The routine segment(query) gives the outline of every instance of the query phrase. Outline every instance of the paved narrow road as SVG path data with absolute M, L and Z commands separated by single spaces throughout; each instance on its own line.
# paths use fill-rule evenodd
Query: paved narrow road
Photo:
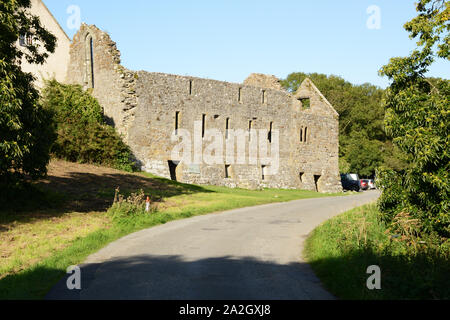
M 324 221 L 350 209 L 376 200 L 379 194 L 376 190 L 352 196 L 312 199 L 233 210 L 226 212 L 177 221 L 132 234 L 113 243 L 97 253 L 90 256 L 82 267 L 82 291 L 68 291 L 65 278 L 48 294 L 47 299 L 141 299 L 174 300 L 194 299 L 203 300 L 230 300 L 333 299 L 333 296 L 324 290 L 310 268 L 302 259 L 302 252 L 304 241 L 312 230 Z

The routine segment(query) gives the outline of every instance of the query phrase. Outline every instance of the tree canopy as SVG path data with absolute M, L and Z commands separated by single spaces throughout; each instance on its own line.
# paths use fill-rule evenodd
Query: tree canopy
M 428 69 L 436 59 L 444 59 L 448 64 L 450 39 L 449 32 L 450 2 L 442 0 L 422 0 L 417 3 L 418 16 L 406 24 L 405 28 L 413 39 L 418 38 L 417 47 L 409 56 L 392 58 L 389 63 L 381 69 L 380 74 L 388 77 L 392 83 L 387 90 L 383 105 L 386 111 L 385 130 L 403 154 L 408 165 L 404 170 L 390 170 L 386 168 L 381 171 L 381 182 L 384 189 L 379 205 L 384 214 L 383 218 L 388 222 L 392 222 L 397 215 L 405 212 L 420 221 L 420 231 L 439 234 L 446 237 L 450 237 L 449 193 L 450 185 L 449 181 L 450 163 L 449 153 L 450 123 L 450 111 L 449 104 L 450 85 L 448 80 L 427 78 Z
M 30 0 L 1 0 L 0 5 L 0 183 L 9 183 L 28 175 L 33 178 L 38 178 L 46 174 L 46 169 L 49 159 L 49 151 L 55 137 L 51 113 L 38 104 L 39 94 L 33 85 L 34 78 L 31 74 L 23 72 L 20 65 L 23 59 L 30 63 L 43 64 L 49 53 L 55 52 L 56 38 L 40 24 L 39 18 L 30 14 L 27 10 L 30 6 Z M 21 36 L 25 36 L 30 40 L 25 47 L 18 47 L 18 41 Z

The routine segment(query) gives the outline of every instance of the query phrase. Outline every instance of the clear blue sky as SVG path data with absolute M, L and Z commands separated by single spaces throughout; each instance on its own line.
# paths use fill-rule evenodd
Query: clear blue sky
M 314 72 L 338 75 L 355 84 L 367 82 L 383 87 L 389 84 L 387 79 L 378 76 L 378 70 L 394 56 L 405 56 L 414 48 L 415 43 L 403 28 L 404 23 L 416 16 L 414 0 L 275 0 L 271 1 L 261 0 L 127 0 L 43 0 L 71 39 L 76 31 L 68 27 L 67 21 L 70 15 L 66 9 L 71 5 L 77 5 L 81 11 L 81 21 L 98 27 L 109 32 L 122 54 L 122 64 L 129 69 L 195 76 L 233 82 L 241 82 L 252 72 L 272 74 L 284 79 L 291 72 Z M 366 24 L 371 15 L 366 12 L 370 5 L 378 5 L 381 13 L 381 29 L 369 29 Z M 441 60 L 433 66 L 430 75 L 450 78 L 450 63 Z

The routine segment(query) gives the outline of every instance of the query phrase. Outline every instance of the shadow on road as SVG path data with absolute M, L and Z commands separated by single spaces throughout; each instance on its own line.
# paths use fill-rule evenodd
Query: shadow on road
M 271 262 L 260 261 L 247 257 L 243 258 L 223 257 L 186 261 L 180 256 L 150 256 L 145 255 L 128 258 L 111 260 L 102 264 L 90 264 L 81 266 L 82 282 L 82 291 L 69 291 L 66 286 L 67 276 L 56 285 L 46 297 L 50 300 L 57 300 L 61 299 L 78 300 L 116 299 L 180 300 L 192 299 L 197 300 L 273 300 L 333 299 L 333 297 L 323 289 L 307 264 L 299 263 L 284 265 Z
M 336 299 L 324 289 L 308 264 L 302 263 L 281 264 L 268 261 L 260 261 L 250 257 L 220 257 L 187 261 L 181 256 L 158 256 L 142 255 L 128 258 L 118 258 L 99 264 L 91 264 L 81 265 L 81 282 L 82 290 L 68 290 L 66 285 L 69 275 L 60 270 L 38 267 L 23 273 L 9 276 L 0 280 L 0 299 L 27 299 L 39 297 L 49 300 L 224 300 L 320 300 Z M 354 254 L 312 262 L 313 268 L 328 287 L 345 299 L 421 299 L 448 299 L 450 293 L 447 280 L 448 270 L 448 261 L 442 261 L 433 267 L 424 265 L 425 260 L 419 257 L 412 260 L 402 256 L 378 256 L 364 251 L 363 258 Z M 382 283 L 382 292 L 375 292 L 367 289 L 366 282 L 368 277 L 366 273 L 367 265 L 380 265 L 383 274 Z M 417 278 L 413 279 L 406 275 L 415 274 Z M 351 296 L 346 297 L 345 291 L 352 292 Z M 418 270 L 405 272 L 406 268 Z

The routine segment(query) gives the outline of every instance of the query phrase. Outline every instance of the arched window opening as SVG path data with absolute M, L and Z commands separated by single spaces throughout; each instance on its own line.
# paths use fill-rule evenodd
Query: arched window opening
M 89 43 L 90 58 L 91 76 L 91 83 L 93 89 L 95 87 L 94 82 L 94 52 L 93 39 L 91 36 Z
M 94 68 L 94 41 L 91 35 L 87 35 L 86 40 L 86 64 L 85 79 L 85 83 L 86 87 L 90 88 L 94 88 L 95 87 Z

